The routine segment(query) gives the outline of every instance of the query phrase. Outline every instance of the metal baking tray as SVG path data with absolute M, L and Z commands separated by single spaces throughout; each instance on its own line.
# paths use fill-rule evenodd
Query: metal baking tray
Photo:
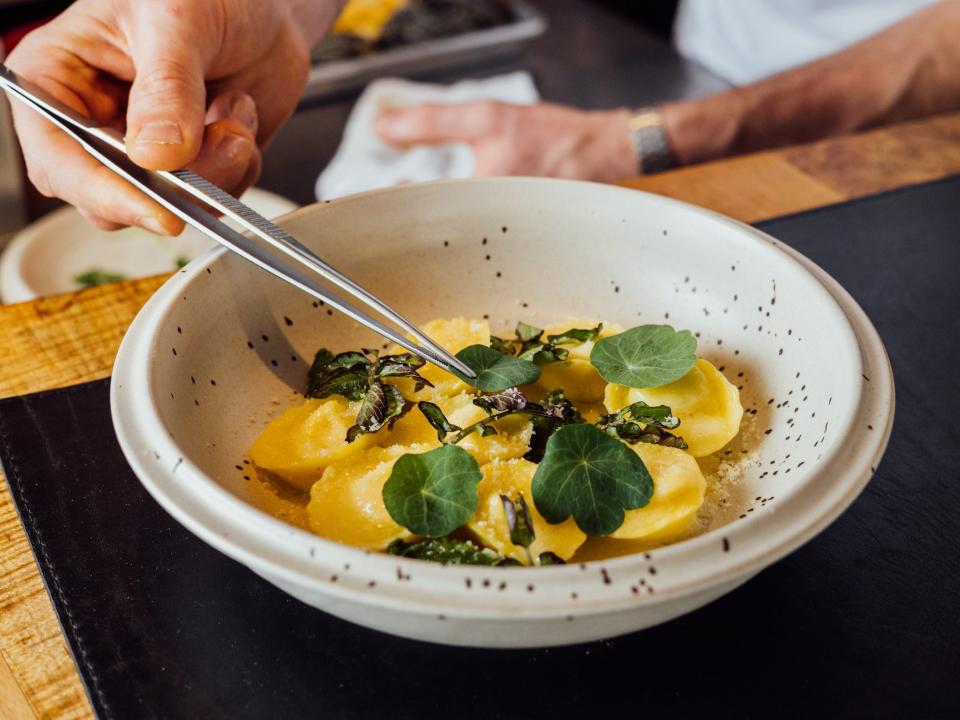
M 374 79 L 384 76 L 406 76 L 443 67 L 513 54 L 544 32 L 547 24 L 545 18 L 533 8 L 521 0 L 513 3 L 514 21 L 508 24 L 373 53 L 355 58 L 323 62 L 312 66 L 302 99 L 310 100 L 358 89 Z

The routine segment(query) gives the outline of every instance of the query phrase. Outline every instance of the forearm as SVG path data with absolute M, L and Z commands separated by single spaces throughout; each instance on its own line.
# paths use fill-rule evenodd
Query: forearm
M 674 154 L 682 165 L 725 156 L 816 139 L 901 120 L 960 109 L 960 9 L 959 0 L 945 0 L 846 50 L 748 86 L 696 100 L 666 103 L 661 110 Z

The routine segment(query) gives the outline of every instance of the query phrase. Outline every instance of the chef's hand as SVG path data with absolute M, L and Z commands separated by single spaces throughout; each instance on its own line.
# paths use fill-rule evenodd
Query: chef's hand
M 261 148 L 293 111 L 307 76 L 309 48 L 334 18 L 343 2 L 336 0 L 78 0 L 57 18 L 26 36 L 7 59 L 7 66 L 75 109 L 125 133 L 128 155 L 142 167 L 168 171 L 188 166 L 211 181 L 238 195 L 259 177 Z M 78 207 L 91 222 L 106 230 L 133 224 L 161 234 L 176 234 L 184 227 L 181 221 L 86 154 L 74 141 L 32 111 L 13 101 L 15 121 L 30 179 L 42 194 L 60 198 Z
M 375 129 L 386 142 L 403 146 L 457 142 L 465 142 L 472 146 L 476 160 L 474 174 L 478 176 L 516 175 L 557 177 L 604 181 L 616 180 L 637 174 L 635 155 L 628 125 L 630 114 L 628 110 L 584 111 L 553 104 L 515 105 L 498 102 L 485 101 L 455 105 L 430 104 L 386 112 L 376 120 Z

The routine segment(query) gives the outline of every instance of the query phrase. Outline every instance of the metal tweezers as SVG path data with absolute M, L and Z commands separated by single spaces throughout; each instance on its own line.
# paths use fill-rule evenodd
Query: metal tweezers
M 328 304 L 373 331 L 420 357 L 447 371 L 455 371 L 472 378 L 476 375 L 468 366 L 448 352 L 401 315 L 371 293 L 335 269 L 283 230 L 220 188 L 187 169 L 170 172 L 145 170 L 128 158 L 122 136 L 111 128 L 98 127 L 93 121 L 69 108 L 32 83 L 22 79 L 0 62 L 0 86 L 9 94 L 46 118 L 80 143 L 85 151 L 167 209 L 204 234 L 258 266 Z M 317 283 L 317 276 L 341 289 L 399 327 L 419 342 L 414 342 Z M 210 208 L 238 223 L 247 233 L 241 234 L 222 222 L 206 208 Z

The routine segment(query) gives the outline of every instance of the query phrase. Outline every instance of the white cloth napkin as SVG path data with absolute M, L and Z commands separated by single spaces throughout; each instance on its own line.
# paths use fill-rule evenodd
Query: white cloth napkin
M 356 103 L 346 125 L 342 142 L 335 156 L 316 181 L 316 195 L 319 200 L 327 200 L 363 191 L 406 183 L 472 176 L 474 164 L 473 152 L 467 144 L 457 143 L 433 146 L 418 146 L 407 149 L 397 148 L 382 141 L 373 130 L 373 122 L 384 110 L 426 103 L 457 103 L 481 100 L 495 100 L 519 104 L 532 104 L 539 99 L 538 93 L 529 73 L 521 71 L 481 80 L 464 80 L 448 86 L 418 83 L 397 79 L 380 79 L 369 84 Z

